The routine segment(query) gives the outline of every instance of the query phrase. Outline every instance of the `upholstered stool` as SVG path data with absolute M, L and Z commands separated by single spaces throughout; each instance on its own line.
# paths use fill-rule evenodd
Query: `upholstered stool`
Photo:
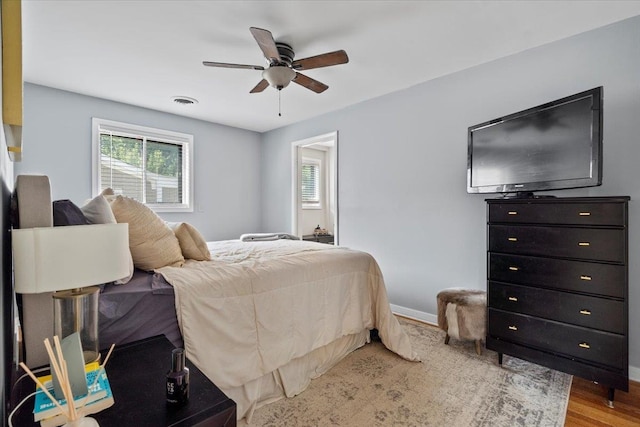
M 486 291 L 456 288 L 450 288 L 439 292 L 437 296 L 437 316 L 438 326 L 447 333 L 444 344 L 448 344 L 450 337 L 460 340 L 475 340 L 476 352 L 480 355 L 482 352 L 482 346 L 481 341 L 485 339 L 486 327 Z

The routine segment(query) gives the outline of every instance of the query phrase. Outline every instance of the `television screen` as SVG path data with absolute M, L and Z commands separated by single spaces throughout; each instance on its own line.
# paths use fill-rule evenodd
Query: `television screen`
M 524 192 L 594 186 L 601 184 L 602 136 L 602 86 L 526 110 L 470 127 L 468 131 L 468 143 L 467 192 L 472 193 L 497 193 Z

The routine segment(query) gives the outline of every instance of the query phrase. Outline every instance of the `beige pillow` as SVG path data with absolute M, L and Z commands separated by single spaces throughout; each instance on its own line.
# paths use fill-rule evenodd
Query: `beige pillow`
M 119 195 L 111 203 L 111 208 L 118 223 L 129 223 L 129 244 L 134 264 L 138 268 L 148 271 L 166 266 L 182 266 L 184 260 L 178 240 L 172 231 L 158 215 L 145 205 L 133 199 Z
M 190 224 L 184 222 L 180 223 L 167 223 L 168 225 L 173 231 L 179 242 L 183 255 L 185 259 L 192 259 L 200 261 L 209 260 L 211 259 L 209 250 L 206 242 L 204 238 L 196 228 Z

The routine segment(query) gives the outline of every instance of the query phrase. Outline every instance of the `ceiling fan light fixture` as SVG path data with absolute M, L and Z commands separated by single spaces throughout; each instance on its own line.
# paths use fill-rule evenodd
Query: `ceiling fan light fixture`
M 273 87 L 279 90 L 288 86 L 291 81 L 295 78 L 296 72 L 290 68 L 286 66 L 272 66 L 262 72 L 262 77 Z

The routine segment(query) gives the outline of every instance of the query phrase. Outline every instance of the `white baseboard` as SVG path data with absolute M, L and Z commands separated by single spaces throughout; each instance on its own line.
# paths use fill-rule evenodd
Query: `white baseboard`
M 390 304 L 392 312 L 399 315 L 417 320 L 434 325 L 437 325 L 437 315 L 435 315 L 420 311 L 396 305 Z
M 393 313 L 427 323 L 434 325 L 437 325 L 437 315 L 432 314 L 416 310 L 404 307 L 398 305 L 390 304 L 391 309 Z M 629 379 L 640 383 L 640 368 L 638 367 L 629 366 Z

